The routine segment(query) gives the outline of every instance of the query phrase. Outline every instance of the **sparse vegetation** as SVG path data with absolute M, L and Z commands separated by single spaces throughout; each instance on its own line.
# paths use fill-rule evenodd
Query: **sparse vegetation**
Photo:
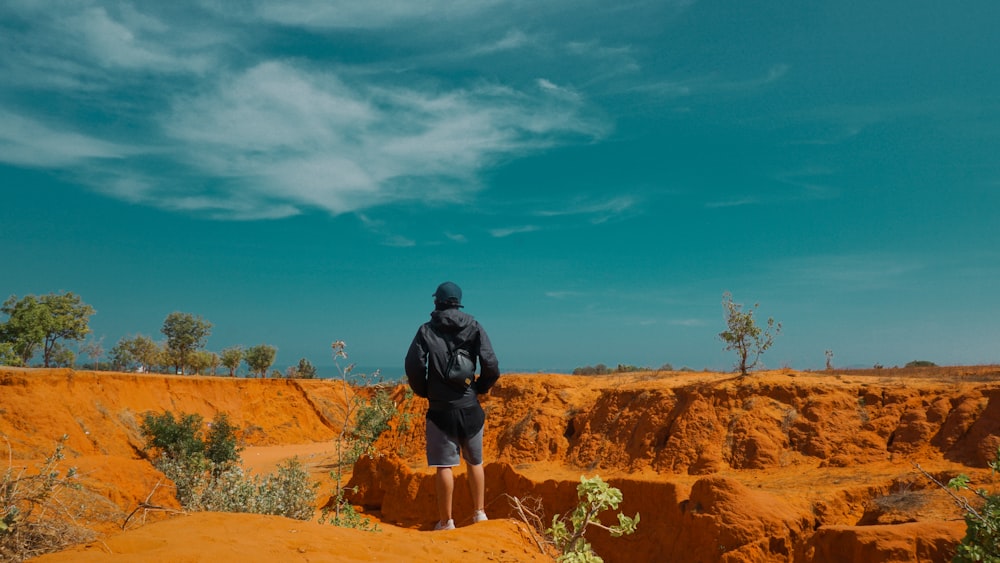
M 579 504 L 568 513 L 554 516 L 550 528 L 544 525 L 544 509 L 541 500 L 534 498 L 523 500 L 517 497 L 507 496 L 512 508 L 519 518 L 528 525 L 537 546 L 542 553 L 551 555 L 552 549 L 557 553 L 556 560 L 560 563 L 602 563 L 603 559 L 594 552 L 585 535 L 589 527 L 596 527 L 607 531 L 614 537 L 633 534 L 636 530 L 641 516 L 637 513 L 631 518 L 621 512 L 617 513 L 618 525 L 605 526 L 597 517 L 606 510 L 616 510 L 623 500 L 622 492 L 603 481 L 599 475 L 589 478 L 582 475 L 577 490 Z
M 67 437 L 63 436 L 53 451 L 37 469 L 37 473 L 29 474 L 25 468 L 17 469 L 9 462 L 0 482 L 0 560 L 18 563 L 37 556 L 58 551 L 71 545 L 92 539 L 94 533 L 77 525 L 69 505 L 62 497 L 63 491 L 77 487 L 75 482 L 76 472 L 74 467 L 64 471 L 59 467 L 64 458 L 63 449 Z
M 915 360 L 907 363 L 904 367 L 908 368 L 931 367 L 938 367 L 936 363 L 930 361 L 924 360 Z
M 614 537 L 629 535 L 635 532 L 641 516 L 637 512 L 633 518 L 619 512 L 617 516 L 619 524 L 605 527 L 596 517 L 607 509 L 616 510 L 624 498 L 620 490 L 607 484 L 598 475 L 588 479 L 582 476 L 577 489 L 579 504 L 567 515 L 553 517 L 552 525 L 547 531 L 560 554 L 557 560 L 561 563 L 598 563 L 604 561 L 594 551 L 585 538 L 586 530 L 592 526 L 606 530 Z
M 577 489 L 579 504 L 567 514 L 553 516 L 551 527 L 545 529 L 546 541 L 555 547 L 558 554 L 557 561 L 561 563 L 600 563 L 604 560 L 594 552 L 592 547 L 585 537 L 588 528 L 595 527 L 606 530 L 614 537 L 629 535 L 635 532 L 641 516 L 637 512 L 634 517 L 629 517 L 620 512 L 617 514 L 618 524 L 607 526 L 601 523 L 598 517 L 605 510 L 616 510 L 623 500 L 623 496 L 620 490 L 611 486 L 596 475 L 590 478 L 582 477 Z
M 983 488 L 974 488 L 968 475 L 961 474 L 949 480 L 946 486 L 916 464 L 917 469 L 941 488 L 948 491 L 955 503 L 964 511 L 967 528 L 966 534 L 957 547 L 952 563 L 1000 563 L 1000 492 L 990 492 Z M 1000 446 L 998 448 L 993 461 L 989 463 L 992 475 L 1000 472 Z M 956 493 L 962 491 L 971 493 L 975 496 L 971 501 L 966 497 Z
M 270 514 L 305 520 L 313 515 L 317 483 L 309 483 L 309 476 L 295 457 L 279 465 L 276 474 L 257 476 L 248 474 L 239 462 L 239 448 L 234 429 L 225 413 L 220 413 L 212 422 L 206 438 L 202 438 L 202 417 L 195 414 L 182 414 L 175 418 L 174 413 L 166 412 L 161 415 L 147 414 L 142 425 L 147 449 L 152 454 L 155 466 L 175 483 L 177 499 L 185 509 Z
M 613 370 L 601 362 L 594 366 L 586 366 L 574 368 L 572 375 L 606 375 L 620 373 L 629 373 L 647 371 L 654 371 L 649 367 L 643 367 L 627 364 L 618 364 Z M 660 369 L 671 370 L 673 367 Z
M 760 356 L 773 345 L 774 338 L 781 332 L 781 323 L 775 323 L 774 318 L 767 318 L 766 329 L 762 329 L 755 321 L 754 317 L 758 304 L 747 310 L 743 310 L 743 305 L 734 302 L 732 296 L 728 291 L 723 294 L 723 304 L 727 329 L 718 335 L 726 343 L 725 350 L 735 350 L 738 357 L 737 368 L 743 377 L 747 376 L 750 370 L 758 365 Z
M 337 450 L 337 465 L 330 475 L 334 478 L 335 490 L 329 506 L 325 507 L 321 521 L 344 527 L 368 530 L 377 529 L 370 521 L 362 517 L 346 498 L 347 490 L 343 485 L 344 467 L 353 466 L 360 457 L 366 455 L 378 455 L 373 446 L 384 431 L 389 429 L 391 420 L 398 415 L 398 410 L 387 390 L 378 386 L 370 398 L 362 393 L 352 392 L 351 379 L 363 387 L 369 387 L 379 382 L 380 375 L 377 371 L 372 374 L 353 374 L 354 363 L 342 368 L 339 361 L 348 359 L 345 341 L 336 341 L 331 344 L 334 361 L 340 375 L 338 383 L 343 388 L 346 407 L 341 422 L 341 431 L 336 440 Z

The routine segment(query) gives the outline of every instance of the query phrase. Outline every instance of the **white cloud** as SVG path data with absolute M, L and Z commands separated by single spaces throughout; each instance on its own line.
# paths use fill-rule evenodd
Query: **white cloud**
M 172 113 L 163 119 L 163 127 L 182 150 L 180 157 L 195 169 L 215 177 L 238 180 L 228 191 L 228 197 L 240 199 L 248 195 L 341 213 L 398 200 L 452 200 L 477 187 L 474 175 L 500 155 L 540 149 L 566 134 L 596 134 L 602 127 L 576 115 L 576 107 L 552 105 L 545 96 L 532 96 L 509 89 L 490 86 L 440 93 L 369 85 L 356 77 L 344 77 L 300 68 L 272 60 L 234 77 L 223 77 L 214 89 L 175 101 Z M 163 198 L 177 197 L 175 188 L 165 187 L 160 191 Z
M 540 227 L 533 225 L 523 225 L 525 226 L 520 226 L 504 228 L 497 228 L 489 231 L 492 236 L 498 238 L 502 238 L 516 234 L 528 233 L 540 230 Z
M 591 223 L 605 223 L 613 217 L 621 215 L 633 209 L 637 201 L 631 196 L 620 196 L 601 202 L 593 202 L 579 201 L 571 204 L 561 209 L 553 209 L 538 211 L 536 215 L 544 217 L 554 217 L 576 215 L 592 215 Z
M 60 167 L 73 165 L 88 159 L 122 158 L 130 152 L 128 148 L 104 141 L 81 133 L 56 129 L 35 120 L 0 109 L 0 161 L 16 165 L 39 167 Z
M 311 28 L 378 27 L 449 15 L 442 28 L 503 3 L 441 0 L 418 4 L 387 0 L 365 3 L 319 0 L 276 4 L 252 0 L 239 12 L 224 0 L 195 0 L 183 9 L 125 1 L 11 0 L 0 13 L 29 24 L 0 39 L 0 72 L 5 74 L 6 105 L 40 91 L 74 111 L 58 113 L 25 102 L 0 108 L 0 160 L 15 165 L 73 169 L 78 178 L 100 192 L 131 202 L 214 217 L 238 218 L 285 217 L 311 207 L 338 214 L 398 201 L 463 202 L 480 188 L 479 174 L 495 163 L 568 142 L 590 141 L 608 134 L 609 120 L 588 115 L 587 100 L 571 88 L 543 78 L 526 88 L 464 76 L 459 83 L 443 79 L 429 58 L 417 70 L 389 57 L 368 65 L 328 64 L 328 59 L 274 59 L 262 53 L 256 35 L 268 23 Z M 498 52 L 530 46 L 535 39 L 513 25 L 497 24 L 504 35 L 490 47 Z M 101 165 L 106 158 L 119 158 L 114 167 Z
M 489 54 L 520 49 L 532 44 L 536 40 L 519 30 L 515 29 L 511 29 L 500 39 L 494 42 L 476 47 L 472 50 L 472 54 L 477 55 Z
M 737 207 L 751 205 L 755 205 L 761 203 L 757 197 L 745 197 L 743 198 L 722 201 L 710 202 L 706 203 L 704 207 L 711 208 L 718 208 Z
M 412 2 L 404 0 L 368 0 L 361 2 L 350 0 L 301 0 L 293 2 L 273 2 L 269 0 L 250 0 L 251 11 L 261 18 L 286 25 L 319 28 L 379 28 L 407 21 L 433 19 L 439 18 L 444 14 L 451 18 L 471 16 L 501 2 L 497 0 L 481 0 L 474 2 L 459 0 L 428 0 L 420 2 Z M 204 0 L 205 4 L 225 13 L 231 9 L 228 4 L 215 0 Z

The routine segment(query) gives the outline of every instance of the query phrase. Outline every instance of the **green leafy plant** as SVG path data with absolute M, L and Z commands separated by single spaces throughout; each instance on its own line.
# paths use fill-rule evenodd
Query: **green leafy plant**
M 740 372 L 741 376 L 747 376 L 750 370 L 757 366 L 760 356 L 773 345 L 774 337 L 781 332 L 781 323 L 775 323 L 773 318 L 767 318 L 766 329 L 762 329 L 756 322 L 753 316 L 759 304 L 755 304 L 752 308 L 744 310 L 742 304 L 733 303 L 732 295 L 726 291 L 723 295 L 723 304 L 727 329 L 718 335 L 726 343 L 725 350 L 735 350 L 738 357 L 737 367 Z
M 315 509 L 315 491 L 319 483 L 310 483 L 308 474 L 296 458 L 284 461 L 277 467 L 277 473 L 262 476 L 250 475 L 239 462 L 240 449 L 236 436 L 236 430 L 225 413 L 217 414 L 203 438 L 201 416 L 194 414 L 182 414 L 176 417 L 173 413 L 167 412 L 160 415 L 146 414 L 142 427 L 148 449 L 152 454 L 155 466 L 174 482 L 177 499 L 185 509 L 227 512 L 242 512 L 279 515 L 304 520 L 311 518 Z
M 0 480 L 0 561 L 20 562 L 47 553 L 59 551 L 71 545 L 92 539 L 93 532 L 77 525 L 70 508 L 73 504 L 64 500 L 63 493 L 69 489 L 77 489 L 75 467 L 62 472 L 59 466 L 64 458 L 64 446 L 68 436 L 62 436 L 53 452 L 37 468 L 37 473 L 29 474 L 25 468 L 16 469 L 9 463 Z
M 602 558 L 596 554 L 585 538 L 586 530 L 592 526 L 607 530 L 614 538 L 635 533 L 640 518 L 638 513 L 631 518 L 620 512 L 617 514 L 618 524 L 609 526 L 602 524 L 598 518 L 599 514 L 607 510 L 616 510 L 624 498 L 620 490 L 607 484 L 598 476 L 587 478 L 581 475 L 581 481 L 577 488 L 579 503 L 569 514 L 553 516 L 552 526 L 546 530 L 546 534 L 560 554 L 556 559 L 561 563 L 594 563 L 603 562 Z
M 948 488 L 958 491 L 971 491 L 983 504 L 977 509 L 963 497 L 958 505 L 964 509 L 967 526 L 967 532 L 957 549 L 953 562 L 958 563 L 980 562 L 985 563 L 1000 563 L 1000 493 L 990 493 L 982 488 L 972 488 L 968 475 L 959 475 L 949 481 Z M 1000 472 L 1000 448 L 998 448 L 994 461 L 989 464 L 993 474 Z
M 353 374 L 354 363 L 342 368 L 340 361 L 348 358 L 345 341 L 336 341 L 331 344 L 334 361 L 339 373 L 338 384 L 343 388 L 345 407 L 341 421 L 341 431 L 336 439 L 337 451 L 337 465 L 330 475 L 334 478 L 335 489 L 330 502 L 324 509 L 321 521 L 342 527 L 370 530 L 378 529 L 361 516 L 347 498 L 348 489 L 343 485 L 345 467 L 352 467 L 360 457 L 378 455 L 373 445 L 383 433 L 390 428 L 392 419 L 398 415 L 399 411 L 387 389 L 381 386 L 379 371 L 369 374 Z M 355 390 L 355 386 L 374 388 L 374 393 L 360 393 Z
M 966 534 L 957 547 L 952 563 L 1000 563 L 1000 492 L 991 493 L 983 488 L 974 488 L 969 477 L 963 474 L 958 475 L 948 481 L 947 485 L 943 484 L 915 463 L 916 468 L 941 488 L 948 491 L 955 503 L 963 510 L 967 528 Z M 989 465 L 992 474 L 1000 473 L 1000 447 L 998 447 L 995 458 Z M 972 501 L 956 492 L 971 492 L 974 496 Z

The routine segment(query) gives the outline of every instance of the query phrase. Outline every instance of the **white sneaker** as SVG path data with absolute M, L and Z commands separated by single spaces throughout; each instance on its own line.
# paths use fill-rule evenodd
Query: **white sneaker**
M 455 528 L 453 519 L 449 519 L 448 521 L 443 523 L 439 521 L 434 528 L 435 531 L 450 530 L 454 530 Z
M 477 523 L 489 520 L 484 510 L 479 510 L 474 513 L 473 518 L 473 523 Z

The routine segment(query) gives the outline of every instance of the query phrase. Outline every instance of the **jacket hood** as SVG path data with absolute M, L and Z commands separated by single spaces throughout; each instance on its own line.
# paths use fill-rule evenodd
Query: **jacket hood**
M 431 319 L 430 323 L 433 328 L 442 332 L 453 333 L 457 333 L 471 326 L 475 319 L 470 315 L 461 311 L 455 307 L 450 309 L 436 310 L 431 313 Z

